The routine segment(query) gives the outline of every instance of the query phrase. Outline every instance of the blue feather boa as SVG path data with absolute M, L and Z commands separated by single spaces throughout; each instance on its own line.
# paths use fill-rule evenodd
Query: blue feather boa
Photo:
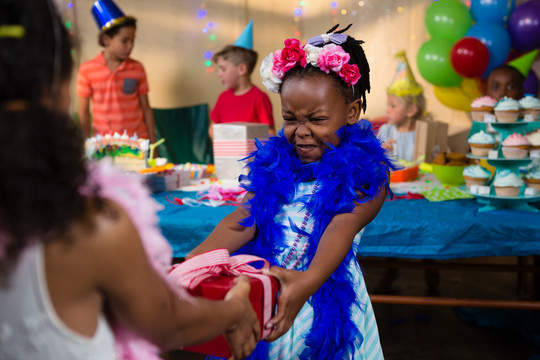
M 313 231 L 310 235 L 308 248 L 306 254 L 308 260 L 306 269 L 311 262 L 317 249 L 319 241 L 327 226 L 335 215 L 350 212 L 355 208 L 354 202 L 362 203 L 372 200 L 384 185 L 389 191 L 388 182 L 389 171 L 395 167 L 385 154 L 378 139 L 374 136 L 369 121 L 363 120 L 354 125 L 342 127 L 337 133 L 340 139 L 339 145 L 326 150 L 320 162 L 308 164 L 302 164 L 292 146 L 282 134 L 270 138 L 264 145 L 257 141 L 257 150 L 250 156 L 254 159 L 249 164 L 249 174 L 241 177 L 241 186 L 255 195 L 246 203 L 251 215 L 241 223 L 245 226 L 257 225 L 257 237 L 240 249 L 237 253 L 248 253 L 265 258 L 273 265 L 279 265 L 276 258 L 280 252 L 279 248 L 285 246 L 282 226 L 273 220 L 283 204 L 289 203 L 293 200 L 296 186 L 299 182 L 317 181 L 320 186 L 308 208 L 315 220 Z M 364 339 L 351 319 L 352 304 L 356 302 L 357 296 L 352 285 L 352 277 L 346 265 L 356 257 L 351 248 L 345 259 L 332 275 L 309 300 L 315 314 L 312 329 L 306 339 L 306 348 L 299 358 L 304 359 L 341 359 L 354 357 L 354 339 Z M 268 343 L 260 342 L 251 359 L 266 359 Z

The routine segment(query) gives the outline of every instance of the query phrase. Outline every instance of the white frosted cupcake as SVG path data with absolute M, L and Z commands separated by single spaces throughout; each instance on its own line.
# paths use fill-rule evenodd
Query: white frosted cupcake
M 540 99 L 537 98 L 532 95 L 528 94 L 526 96 L 519 100 L 519 101 L 521 108 L 521 112 L 523 116 L 527 115 L 531 115 L 533 119 L 533 121 L 538 121 L 540 114 Z
M 511 171 L 506 169 L 507 170 L 503 170 L 496 174 L 494 179 L 493 184 L 497 196 L 508 197 L 514 197 L 519 196 L 520 190 L 523 183 L 521 178 Z
M 530 145 L 529 140 L 524 136 L 518 133 L 511 133 L 502 143 L 502 152 L 505 158 L 514 159 L 521 159 L 527 157 Z
M 472 165 L 467 167 L 463 171 L 463 176 L 465 180 L 468 190 L 473 185 L 478 185 L 482 186 L 486 184 L 492 174 L 488 170 L 483 167 L 479 165 Z
M 495 137 L 487 133 L 482 130 L 482 131 L 476 133 L 471 136 L 468 140 L 468 142 L 471 148 L 472 155 L 477 156 L 487 156 L 490 150 L 494 149 L 497 144 Z
M 530 157 L 540 157 L 540 129 L 538 129 L 525 135 L 531 145 L 529 150 L 530 152 Z
M 471 115 L 473 121 L 484 122 L 484 116 L 489 114 L 493 114 L 494 107 L 497 101 L 493 98 L 489 96 L 484 96 L 475 99 L 471 104 Z
M 507 123 L 512 122 L 516 122 L 519 117 L 521 107 L 519 101 L 513 99 L 508 97 L 504 97 L 495 105 L 494 110 L 497 121 Z
M 532 168 L 526 173 L 525 178 L 525 182 L 528 187 L 533 187 L 539 190 L 540 190 L 540 165 L 536 165 L 538 166 Z

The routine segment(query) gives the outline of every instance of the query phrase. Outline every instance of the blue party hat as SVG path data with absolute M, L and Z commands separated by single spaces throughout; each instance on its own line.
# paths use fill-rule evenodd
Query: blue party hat
M 234 43 L 234 45 L 240 47 L 250 49 L 248 50 L 253 50 L 253 20 L 250 20 L 249 22 L 243 31 Z
M 130 16 L 125 16 L 121 9 L 111 0 L 98 0 L 93 3 L 92 13 L 98 27 L 101 32 L 106 31 L 128 20 L 132 20 L 136 19 Z

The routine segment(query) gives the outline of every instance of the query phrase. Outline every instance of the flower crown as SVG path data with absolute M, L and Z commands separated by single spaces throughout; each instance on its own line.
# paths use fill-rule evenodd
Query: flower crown
M 296 39 L 287 39 L 284 41 L 285 47 L 270 54 L 264 59 L 261 65 L 260 71 L 264 84 L 270 92 L 280 93 L 280 85 L 286 72 L 298 65 L 305 68 L 309 63 L 313 66 L 318 67 L 327 74 L 332 71 L 338 74 L 344 82 L 351 86 L 355 85 L 361 77 L 357 64 L 349 64 L 350 56 L 340 45 L 344 43 L 347 39 L 347 35 L 340 33 L 328 33 L 310 38 L 306 45 L 302 47 L 300 41 Z M 322 45 L 322 47 L 314 46 L 316 45 Z

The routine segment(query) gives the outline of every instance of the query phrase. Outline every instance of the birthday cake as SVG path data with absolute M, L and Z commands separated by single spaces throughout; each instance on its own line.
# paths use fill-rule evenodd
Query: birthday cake
M 97 135 L 86 140 L 85 145 L 85 150 L 87 158 L 97 160 L 102 159 L 106 157 L 111 158 L 114 164 L 126 171 L 138 171 L 147 167 L 147 156 L 149 148 L 149 140 L 137 138 L 136 136 L 130 137 L 125 133 L 122 135 L 116 133 L 113 135 L 108 134 L 104 135 Z

